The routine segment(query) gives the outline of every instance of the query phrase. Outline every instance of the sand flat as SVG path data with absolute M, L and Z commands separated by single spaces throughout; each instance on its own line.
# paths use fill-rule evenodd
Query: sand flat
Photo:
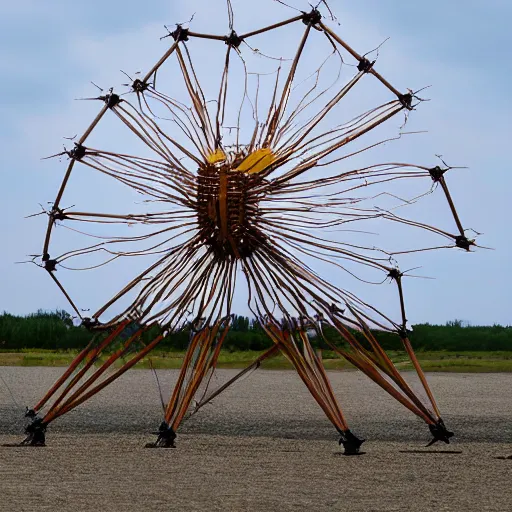
M 230 389 L 188 421 L 179 432 L 177 450 L 147 450 L 142 447 L 161 420 L 161 408 L 153 373 L 143 370 L 132 371 L 90 401 L 49 427 L 46 448 L 0 448 L 0 511 L 44 510 L 53 511 L 271 510 L 414 511 L 512 511 L 512 460 L 500 460 L 497 456 L 512 455 L 512 374 L 433 374 L 428 376 L 448 427 L 457 432 L 453 445 L 435 445 L 433 449 L 457 449 L 462 455 L 404 453 L 422 448 L 430 438 L 427 427 L 358 372 L 330 372 L 332 383 L 353 432 L 366 439 L 364 457 L 344 457 L 339 454 L 336 433 L 294 372 L 260 370 Z M 34 404 L 61 372 L 62 368 L 0 368 L 18 404 L 17 408 L 0 380 L 0 443 L 21 440 L 23 406 Z M 157 371 L 164 393 L 168 394 L 178 374 L 174 370 Z M 219 383 L 235 373 L 229 370 L 219 371 Z

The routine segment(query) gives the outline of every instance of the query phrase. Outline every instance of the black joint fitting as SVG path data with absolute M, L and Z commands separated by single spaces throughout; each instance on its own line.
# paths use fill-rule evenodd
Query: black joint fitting
M 50 260 L 50 255 L 48 253 L 44 253 L 42 257 L 42 261 L 45 262 L 49 260 Z
M 121 101 L 120 97 L 116 94 L 112 92 L 103 98 L 108 108 L 112 109 L 114 107 L 118 105 Z
M 405 94 L 400 94 L 398 97 L 399 100 L 405 109 L 411 110 L 413 109 L 412 105 L 413 95 L 412 93 L 407 93 Z
M 27 438 L 21 443 L 25 445 L 27 444 L 31 446 L 45 446 L 45 439 L 46 425 L 41 418 L 35 417 L 32 422 L 26 427 L 25 432 L 27 434 Z
M 243 41 L 243 37 L 242 39 L 233 29 L 228 37 L 227 35 L 224 39 L 226 44 L 232 47 L 237 48 L 238 48 Z
M 394 268 L 389 271 L 388 276 L 390 278 L 393 280 L 398 281 L 403 275 L 403 274 L 399 269 L 395 268 Z
M 157 448 L 176 448 L 175 444 L 174 442 L 177 436 L 174 430 L 168 425 L 166 421 L 163 421 L 159 427 L 158 432 L 153 433 L 159 436 L 156 442 L 147 444 L 146 447 Z
M 189 29 L 185 28 L 178 24 L 176 30 L 170 33 L 174 40 L 178 42 L 184 42 L 188 41 L 189 37 Z
M 63 210 L 59 208 L 54 206 L 50 212 L 49 214 L 53 222 L 66 220 L 68 218 Z
M 134 81 L 131 86 L 133 91 L 139 93 L 141 93 L 145 91 L 149 86 L 148 84 L 139 79 L 134 80 Z
M 361 455 L 365 453 L 360 451 L 360 447 L 365 441 L 358 438 L 349 430 L 339 432 L 341 435 L 339 442 L 340 446 L 343 445 L 344 449 L 343 455 L 349 456 L 352 455 Z
M 455 243 L 457 247 L 463 249 L 467 251 L 469 251 L 471 246 L 475 244 L 473 240 L 469 240 L 466 236 L 460 235 L 455 238 Z
M 397 333 L 401 340 L 406 340 L 409 336 L 409 332 L 406 327 L 402 326 L 397 329 Z
M 29 409 L 27 406 L 26 408 L 25 417 L 30 418 L 34 418 L 38 415 L 37 414 L 34 409 Z
M 86 149 L 82 144 L 76 143 L 75 142 L 75 147 L 71 150 L 68 153 L 68 155 L 71 159 L 80 161 L 86 154 Z
M 448 169 L 443 169 L 439 166 L 429 169 L 429 173 L 432 179 L 436 183 L 440 181 L 444 174 Z
M 341 313 L 343 315 L 345 312 L 345 310 L 338 307 L 336 304 L 332 303 L 329 307 L 329 311 L 333 314 Z
M 319 10 L 314 8 L 309 13 L 303 12 L 302 21 L 305 25 L 314 25 L 320 23 L 322 16 Z
M 429 425 L 429 429 L 433 437 L 427 446 L 428 447 L 439 441 L 449 444 L 450 442 L 450 438 L 454 436 L 454 432 L 448 431 L 442 419 L 439 419 L 437 423 Z
M 88 318 L 90 317 L 86 317 L 82 319 L 81 326 L 85 327 L 88 330 L 93 330 L 99 327 L 100 323 L 98 319 L 94 318 L 95 319 Z
M 44 260 L 44 269 L 51 273 L 56 271 L 57 260 L 51 259 L 46 259 L 48 260 Z
M 367 59 L 368 58 L 362 57 L 358 64 L 357 68 L 359 72 L 363 72 L 366 73 L 370 72 L 370 71 L 375 63 L 375 61 L 372 62 Z

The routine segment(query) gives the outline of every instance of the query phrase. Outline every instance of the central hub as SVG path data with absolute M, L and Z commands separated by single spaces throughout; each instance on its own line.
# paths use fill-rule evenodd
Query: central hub
M 231 258 L 240 259 L 250 256 L 266 238 L 258 227 L 259 219 L 259 202 L 263 196 L 262 186 L 265 182 L 259 174 L 273 162 L 273 155 L 268 150 L 259 150 L 249 154 L 233 154 L 227 157 L 222 151 L 218 150 L 209 157 L 206 165 L 199 168 L 197 175 L 197 217 L 204 243 L 212 247 L 216 256 L 221 259 Z

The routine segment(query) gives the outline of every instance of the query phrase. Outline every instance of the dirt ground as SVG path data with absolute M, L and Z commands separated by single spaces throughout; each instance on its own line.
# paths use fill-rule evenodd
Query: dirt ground
M 0 511 L 198 511 L 293 511 L 512 511 L 512 461 L 496 457 L 512 455 L 512 374 L 431 374 L 429 378 L 448 427 L 457 433 L 453 445 L 434 445 L 426 455 L 406 451 L 422 449 L 430 437 L 427 427 L 358 372 L 334 372 L 329 375 L 353 432 L 366 439 L 364 457 L 342 457 L 335 431 L 293 371 L 260 371 L 232 387 L 181 427 L 176 450 L 150 450 L 142 448 L 161 421 L 161 407 L 153 374 L 142 369 L 129 373 L 92 400 L 50 426 L 45 448 L 0 448 Z M 0 368 L 0 427 L 0 443 L 13 443 L 22 439 L 24 405 L 33 405 L 63 370 L 56 368 Z M 177 375 L 175 370 L 157 372 L 164 392 L 167 396 Z M 461 450 L 462 454 L 435 454 L 435 450 Z M 219 372 L 220 382 L 234 373 L 227 370 Z

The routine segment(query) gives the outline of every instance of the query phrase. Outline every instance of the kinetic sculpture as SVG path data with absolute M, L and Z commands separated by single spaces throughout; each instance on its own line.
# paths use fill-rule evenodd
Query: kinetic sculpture
M 375 62 L 359 54 L 325 24 L 317 6 L 290 19 L 240 35 L 235 31 L 232 7 L 228 0 L 229 32 L 227 36 L 196 33 L 180 24 L 169 35 L 173 42 L 159 61 L 142 77 L 131 81 L 129 95 L 118 95 L 111 90 L 95 99 L 103 103 L 99 113 L 71 150 L 63 153 L 70 161 L 50 212 L 41 265 L 64 294 L 84 325 L 96 335 L 42 399 L 26 414 L 32 418 L 25 444 L 44 445 L 47 425 L 92 397 L 149 354 L 169 334 L 189 327 L 190 340 L 177 383 L 166 408 L 155 446 L 172 447 L 180 424 L 235 380 L 281 350 L 339 433 L 346 454 L 358 454 L 363 441 L 351 433 L 321 361 L 311 346 L 312 333 L 428 424 L 434 440 L 448 441 L 453 434 L 447 430 L 408 337 L 402 273 L 392 253 L 336 239 L 331 230 L 379 220 L 433 233 L 447 240 L 443 246 L 469 250 L 475 242 L 467 238 L 444 180 L 447 167 L 391 163 L 345 169 L 346 162 L 385 141 L 348 152 L 345 147 L 400 113 L 412 111 L 420 100 L 412 91 L 400 93 L 374 69 Z M 242 373 L 212 393 L 207 386 L 230 326 L 237 279 L 246 281 L 249 309 L 275 345 Z M 150 264 L 86 319 L 55 271 L 67 272 L 71 260 L 100 255 L 106 258 L 87 270 L 134 257 L 153 259 Z M 441 186 L 458 231 L 451 233 L 363 203 L 383 195 L 357 195 L 371 188 L 417 178 Z M 149 211 L 131 214 L 90 212 L 60 207 L 66 188 L 78 165 L 103 174 L 144 195 Z M 274 35 L 285 26 L 295 26 L 300 40 L 293 60 L 276 59 L 271 89 L 262 90 L 262 76 L 246 69 L 244 54 L 260 53 L 247 42 Z M 374 306 L 335 284 L 359 266 L 362 271 L 381 273 L 378 282 L 393 281 L 397 288 L 400 319 L 395 321 Z M 71 228 L 96 243 L 55 256 L 49 248 L 56 224 L 69 227 L 79 224 L 117 229 L 123 223 L 150 230 L 137 236 L 98 235 Z M 139 156 L 88 146 L 87 139 L 106 115 L 114 116 L 153 156 Z M 193 63 L 194 42 L 201 39 L 225 47 L 225 58 L 216 100 L 208 101 Z M 343 123 L 333 123 L 332 111 L 363 80 L 378 80 L 393 98 Z M 329 45 L 331 57 L 347 68 L 344 59 L 353 59 L 352 76 L 341 86 L 339 73 L 330 87 L 320 88 L 323 65 L 299 83 L 302 56 L 321 39 Z M 424 387 L 424 397 L 414 392 L 374 336 L 375 329 L 397 333 Z M 173 77 L 173 90 L 181 87 L 188 97 L 180 100 L 158 88 L 157 73 L 173 60 L 180 74 Z M 345 341 L 344 348 L 333 343 L 325 332 L 326 325 L 333 327 Z M 244 69 L 242 80 L 231 87 L 233 61 Z M 226 122 L 236 97 L 244 96 L 235 113 L 236 126 Z M 159 334 L 148 341 L 147 333 L 159 325 Z M 295 102 L 294 93 L 304 82 L 307 86 Z M 314 266 L 331 268 L 328 277 Z

